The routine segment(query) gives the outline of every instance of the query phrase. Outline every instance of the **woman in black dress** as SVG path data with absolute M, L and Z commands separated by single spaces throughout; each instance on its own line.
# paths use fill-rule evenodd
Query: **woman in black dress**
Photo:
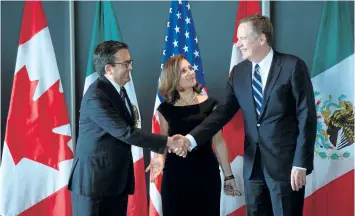
M 186 216 L 190 215 L 199 216 L 218 216 L 220 212 L 220 200 L 221 184 L 219 166 L 220 164 L 225 178 L 225 193 L 235 196 L 236 192 L 236 185 L 229 161 L 229 153 L 224 139 L 220 131 L 208 143 L 201 145 L 190 152 L 184 157 L 177 156 L 176 154 L 167 152 L 152 159 L 151 163 L 147 170 L 150 170 L 151 182 L 163 171 L 162 185 L 161 189 L 162 201 L 163 216 Z M 217 101 L 202 94 L 201 93 L 201 85 L 196 82 L 194 69 L 183 55 L 177 55 L 167 60 L 160 78 L 160 86 L 159 91 L 164 100 L 158 108 L 158 112 L 161 134 L 172 136 L 176 134 L 186 135 L 195 127 L 201 123 L 213 110 L 217 105 Z

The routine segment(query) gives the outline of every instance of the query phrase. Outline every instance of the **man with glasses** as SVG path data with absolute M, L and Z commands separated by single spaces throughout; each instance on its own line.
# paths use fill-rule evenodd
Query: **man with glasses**
M 128 194 L 134 194 L 134 170 L 131 149 L 131 145 L 147 148 L 158 153 L 164 153 L 166 146 L 183 157 L 187 152 L 187 147 L 182 143 L 175 142 L 173 138 L 144 132 L 135 127 L 135 118 L 131 103 L 124 88 L 125 84 L 131 80 L 129 74 L 132 69 L 132 60 L 126 44 L 116 41 L 106 41 L 99 44 L 94 51 L 93 62 L 99 77 L 88 89 L 83 97 L 80 109 L 79 132 L 72 171 L 69 180 L 68 187 L 72 194 L 72 207 L 74 216 L 97 216 L 126 215 Z

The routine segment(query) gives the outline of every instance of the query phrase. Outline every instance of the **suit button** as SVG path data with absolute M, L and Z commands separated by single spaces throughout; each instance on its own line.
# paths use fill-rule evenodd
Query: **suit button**
M 258 127 L 260 127 L 260 124 L 255 125 Z

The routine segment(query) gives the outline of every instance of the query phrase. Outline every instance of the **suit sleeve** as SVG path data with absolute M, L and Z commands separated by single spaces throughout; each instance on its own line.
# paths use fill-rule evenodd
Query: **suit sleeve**
M 222 129 L 224 125 L 228 123 L 239 109 L 240 107 L 235 95 L 233 85 L 233 79 L 236 69 L 236 65 L 233 69 L 232 74 L 229 79 L 227 83 L 225 95 L 224 99 L 210 115 L 198 126 L 193 129 L 189 134 L 196 140 L 197 146 L 202 144 L 211 139 L 218 131 Z
M 292 92 L 294 97 L 296 101 L 296 112 L 298 123 L 299 135 L 297 139 L 297 144 L 295 153 L 293 161 L 293 166 L 307 168 L 313 167 L 314 150 L 314 146 L 316 135 L 316 127 L 317 121 L 315 104 L 315 100 L 312 83 L 309 75 L 307 67 L 303 61 L 299 59 L 296 65 L 292 75 Z
M 131 145 L 134 145 L 139 147 L 146 148 L 158 153 L 164 153 L 165 148 L 167 143 L 167 137 L 150 133 L 147 133 L 137 128 L 129 126 L 114 108 L 111 101 L 104 95 L 97 93 L 89 99 L 88 98 L 87 105 L 87 111 L 91 113 L 90 117 L 92 121 L 112 136 L 119 140 Z

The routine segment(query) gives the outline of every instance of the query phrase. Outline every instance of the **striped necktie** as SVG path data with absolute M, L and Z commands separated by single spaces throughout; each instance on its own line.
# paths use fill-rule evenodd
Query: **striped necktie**
M 260 72 L 260 68 L 258 64 L 256 64 L 254 70 L 252 83 L 253 91 L 253 96 L 254 98 L 256 111 L 259 117 L 261 112 L 263 100 L 262 86 L 262 82 Z

